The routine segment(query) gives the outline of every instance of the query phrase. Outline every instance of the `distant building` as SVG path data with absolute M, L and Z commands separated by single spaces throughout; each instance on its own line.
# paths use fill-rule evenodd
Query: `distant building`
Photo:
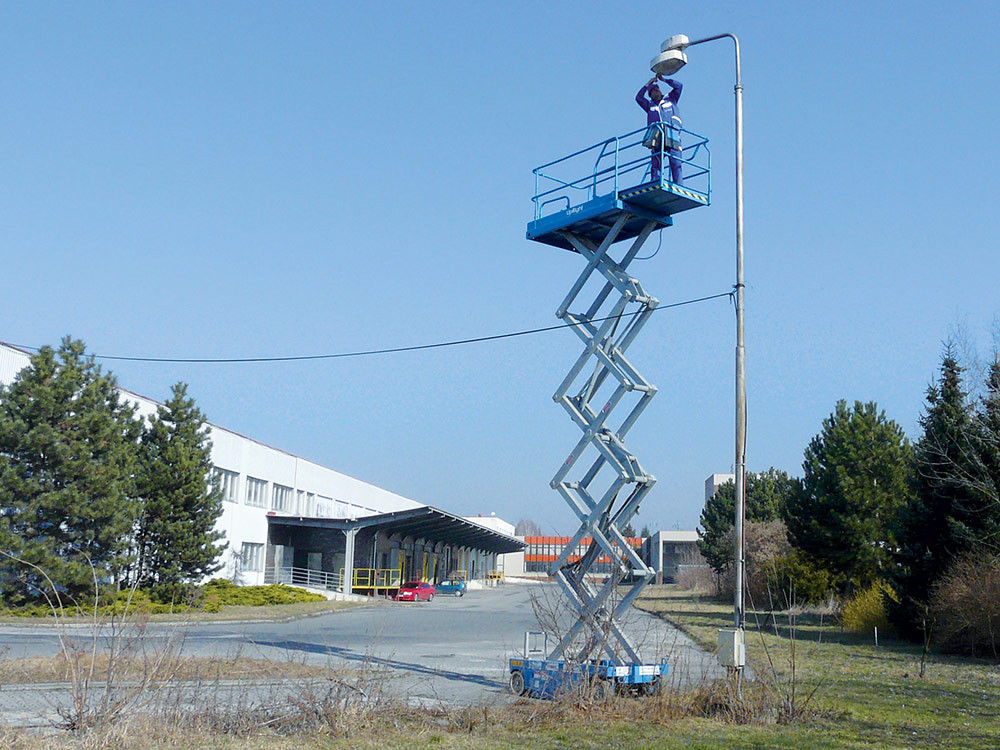
M 731 473 L 712 473 L 705 481 L 705 503 L 713 496 L 720 486 L 730 481 L 735 481 L 735 474 Z
M 523 538 L 527 545 L 524 554 L 524 568 L 526 573 L 537 574 L 547 573 L 551 565 L 563 552 L 568 544 L 572 541 L 572 537 L 566 536 L 528 536 Z M 589 571 L 595 575 L 607 575 L 611 573 L 611 559 L 602 551 Z M 590 537 L 584 537 L 568 557 L 570 563 L 578 561 L 587 551 L 592 541 Z M 636 551 L 642 548 L 642 538 L 628 538 L 628 542 Z
M 525 571 L 525 553 L 523 549 L 518 551 L 495 555 L 495 568 L 506 576 L 522 576 Z M 513 537 L 523 542 L 525 537 L 515 536 L 515 526 L 496 516 L 494 512 L 488 516 L 467 516 L 464 520 L 484 526 L 508 537 Z
M 664 582 L 673 582 L 681 569 L 685 566 L 696 566 L 705 564 L 697 547 L 698 533 L 693 530 L 667 530 L 657 532 L 643 541 L 643 556 L 646 562 L 657 574 L 657 580 Z

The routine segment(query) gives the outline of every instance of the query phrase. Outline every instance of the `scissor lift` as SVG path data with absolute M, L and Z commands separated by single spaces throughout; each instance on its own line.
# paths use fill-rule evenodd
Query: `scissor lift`
M 624 355 L 659 303 L 627 270 L 653 232 L 672 225 L 675 214 L 710 203 L 710 155 L 706 138 L 670 128 L 670 140 L 686 143 L 682 150 L 683 185 L 669 182 L 668 154 L 661 153 L 662 174 L 651 180 L 650 152 L 643 144 L 649 131 L 642 129 L 600 143 L 535 169 L 534 219 L 528 224 L 527 239 L 579 253 L 587 264 L 555 313 L 583 341 L 584 349 L 554 395 L 583 434 L 550 483 L 579 518 L 581 526 L 549 569 L 568 599 L 577 618 L 547 656 L 530 646 L 527 633 L 523 657 L 509 660 L 511 692 L 548 698 L 584 682 L 602 694 L 624 685 L 649 693 L 655 692 L 669 667 L 665 662 L 646 664 L 619 625 L 622 615 L 654 575 L 621 533 L 657 480 L 626 447 L 625 438 L 657 391 Z M 611 559 L 611 574 L 601 583 L 590 572 L 600 558 Z M 592 301 L 578 313 L 571 310 L 587 292 L 597 291 Z M 612 258 L 612 248 L 623 241 L 630 241 L 618 259 Z M 592 539 L 588 548 L 577 560 L 576 549 L 586 537 Z M 619 586 L 627 577 L 632 584 L 619 598 Z M 611 415 L 617 407 L 625 416 L 615 424 Z

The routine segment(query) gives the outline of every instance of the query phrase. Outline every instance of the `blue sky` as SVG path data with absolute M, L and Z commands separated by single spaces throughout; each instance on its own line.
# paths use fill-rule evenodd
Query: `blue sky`
M 1000 4 L 994 3 L 520 3 L 170 3 L 6 3 L 0 9 L 0 249 L 3 255 L 0 340 L 38 347 L 72 333 L 97 354 L 173 357 L 285 356 L 411 345 L 545 326 L 581 267 L 579 256 L 525 241 L 535 166 L 645 122 L 632 99 L 664 37 L 736 32 L 743 42 L 746 127 L 746 223 L 749 468 L 799 472 L 803 449 L 839 398 L 874 400 L 912 436 L 944 339 L 958 326 L 986 354 L 997 312 L 998 113 Z M 534 518 L 548 531 L 570 532 L 574 521 L 548 483 L 579 434 L 550 396 L 580 349 L 575 335 L 559 331 L 490 343 L 365 359 L 246 365 L 111 364 L 123 386 L 161 399 L 181 379 L 213 421 L 382 486 L 455 512 Z M 706 475 L 732 465 L 733 312 L 725 300 L 657 313 L 632 350 L 632 360 L 661 390 L 628 443 L 660 482 L 637 520 L 655 527 L 694 527 Z M 633 269 L 663 303 L 727 291 L 734 277 L 732 52 L 725 42 L 690 49 L 681 106 L 688 127 L 712 139 L 714 205 L 678 217 L 657 257 Z

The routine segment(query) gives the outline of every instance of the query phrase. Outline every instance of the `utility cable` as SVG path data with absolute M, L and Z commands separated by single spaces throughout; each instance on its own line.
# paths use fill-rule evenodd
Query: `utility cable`
M 492 335 L 425 344 L 398 347 L 325 354 L 263 357 L 221 358 L 178 358 L 107 355 L 94 354 L 94 359 L 118 361 L 164 363 L 201 364 L 260 363 L 342 359 L 435 349 L 511 338 L 535 334 L 623 317 L 623 314 L 607 316 L 577 323 L 562 323 L 550 326 Z M 735 291 L 721 293 L 659 306 L 650 311 L 670 309 L 726 297 L 733 297 Z M 626 314 L 634 317 L 644 311 L 640 309 Z M 20 348 L 38 351 L 35 347 L 20 346 Z

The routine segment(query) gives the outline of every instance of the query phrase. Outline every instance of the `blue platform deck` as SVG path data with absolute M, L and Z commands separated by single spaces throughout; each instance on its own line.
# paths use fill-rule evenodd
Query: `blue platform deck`
M 668 183 L 650 182 L 603 196 L 529 222 L 526 234 L 527 239 L 569 250 L 575 250 L 562 233 L 567 231 L 584 236 L 599 243 L 622 212 L 630 215 L 618 236 L 618 242 L 636 237 L 649 220 L 657 221 L 662 227 L 672 226 L 672 215 L 709 204 L 708 197 L 698 192 Z

